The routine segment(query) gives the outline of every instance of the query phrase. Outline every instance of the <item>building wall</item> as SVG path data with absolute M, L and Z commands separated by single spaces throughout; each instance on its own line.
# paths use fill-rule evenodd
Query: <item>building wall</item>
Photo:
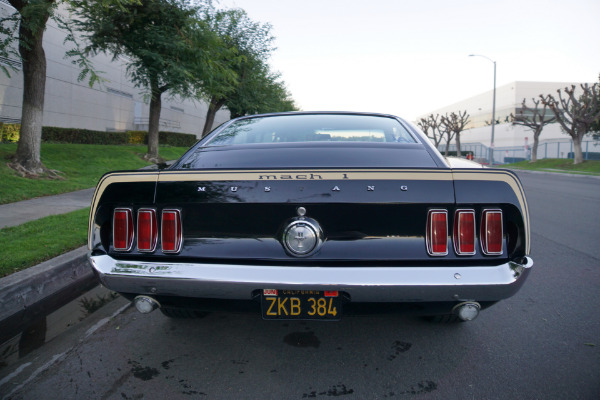
M 530 146 L 533 142 L 533 132 L 521 126 L 514 126 L 511 124 L 501 124 L 495 125 L 494 140 L 494 147 L 524 146 L 527 141 Z M 461 132 L 461 143 L 481 143 L 489 148 L 491 141 L 491 126 L 486 126 L 467 130 Z M 540 136 L 540 140 L 552 140 L 557 139 L 570 140 L 570 136 L 562 132 L 561 127 L 557 124 L 550 124 L 545 126 Z
M 43 125 L 49 126 L 81 128 L 104 131 L 147 130 L 149 115 L 149 100 L 142 89 L 136 87 L 127 77 L 125 57 L 114 61 L 111 56 L 99 55 L 92 59 L 93 65 L 105 81 L 90 88 L 87 79 L 77 81 L 81 70 L 69 60 L 63 57 L 71 44 L 63 44 L 65 33 L 58 29 L 54 21 L 49 21 L 44 37 L 44 46 L 47 62 L 47 75 Z M 206 103 L 201 101 L 185 100 L 163 94 L 160 130 L 195 134 L 199 137 L 203 129 L 207 108 Z M 0 121 L 20 120 L 23 85 L 21 72 L 11 72 L 10 78 L 0 71 Z M 214 127 L 230 119 L 228 110 L 221 110 L 216 116 Z M 12 8 L 4 2 L 0 2 L 0 12 L 11 12 Z

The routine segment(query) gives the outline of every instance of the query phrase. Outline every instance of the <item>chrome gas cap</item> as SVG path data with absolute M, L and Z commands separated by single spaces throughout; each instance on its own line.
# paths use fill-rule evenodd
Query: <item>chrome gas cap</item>
M 312 252 L 316 248 L 319 241 L 318 228 L 314 226 L 309 222 L 305 221 L 293 221 L 286 229 L 284 235 L 284 243 L 287 250 L 293 254 L 301 256 L 303 255 L 307 255 Z
M 319 249 L 323 242 L 323 232 L 318 222 L 315 220 L 306 216 L 307 210 L 303 207 L 298 207 L 296 211 L 299 216 L 289 221 L 283 232 L 281 239 L 282 244 L 285 249 L 290 255 L 298 257 L 304 257 L 312 255 Z

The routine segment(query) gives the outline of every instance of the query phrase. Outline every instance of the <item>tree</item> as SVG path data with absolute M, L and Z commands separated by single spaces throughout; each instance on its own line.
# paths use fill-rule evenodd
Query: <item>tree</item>
M 212 28 L 219 36 L 225 47 L 236 49 L 238 57 L 231 57 L 227 63 L 227 70 L 234 71 L 237 79 L 233 80 L 226 74 L 215 74 L 208 80 L 202 83 L 199 89 L 199 96 L 208 99 L 209 106 L 202 135 L 206 135 L 212 128 L 217 111 L 223 107 L 230 97 L 234 96 L 236 91 L 243 91 L 245 83 L 252 86 L 249 82 L 253 79 L 253 74 L 265 72 L 261 69 L 266 67 L 265 61 L 273 50 L 271 44 L 274 39 L 270 32 L 271 28 L 270 24 L 262 24 L 250 20 L 245 11 L 240 9 L 220 10 L 207 16 Z
M 431 139 L 432 139 L 436 148 L 438 147 L 445 135 L 444 127 L 441 123 L 439 114 L 435 115 L 431 114 L 425 118 L 421 118 L 417 123 L 417 124 L 426 135 Z
M 209 80 L 212 73 L 220 68 L 219 60 L 215 60 L 216 49 L 219 45 L 218 37 L 210 30 L 208 24 L 199 17 L 199 8 L 190 6 L 186 0 L 141 0 L 137 3 L 131 3 L 124 6 L 125 12 L 119 7 L 100 7 L 92 0 L 73 0 L 72 12 L 80 16 L 76 24 L 87 43 L 85 55 L 94 55 L 98 53 L 113 54 L 113 60 L 125 55 L 128 74 L 137 87 L 145 89 L 150 99 L 147 160 L 154 162 L 160 161 L 158 154 L 158 135 L 163 93 L 168 93 L 185 97 L 193 96 L 197 85 L 204 80 Z
M 262 101 L 259 100 L 259 107 L 256 108 L 256 113 L 282 112 L 295 111 L 299 111 L 299 110 L 286 87 L 285 83 L 279 80 L 279 74 L 270 74 L 261 93 L 262 95 Z
M 460 157 L 461 155 L 461 150 L 460 135 L 470 121 L 469 120 L 469 115 L 466 110 L 465 111 L 456 113 L 452 112 L 441 117 L 441 123 L 445 128 L 447 138 L 446 151 L 446 156 L 448 156 L 449 144 L 453 137 L 456 136 L 456 140 L 457 156 Z
M 583 154 L 581 145 L 583 137 L 592 131 L 593 124 L 597 122 L 600 117 L 600 84 L 598 83 L 589 86 L 588 84 L 580 84 L 582 92 L 580 95 L 576 94 L 576 86 L 572 85 L 564 88 L 564 97 L 561 88 L 557 90 L 558 96 L 558 100 L 552 95 L 540 96 L 542 103 L 550 108 L 553 112 L 558 122 L 566 133 L 572 137 L 574 153 L 574 164 L 578 164 L 583 162 Z
M 556 118 L 553 113 L 549 110 L 547 105 L 536 99 L 532 98 L 534 106 L 533 108 L 526 106 L 526 99 L 523 99 L 521 108 L 517 115 L 517 116 L 511 114 L 512 124 L 524 126 L 533 131 L 534 139 L 531 156 L 531 162 L 537 162 L 537 152 L 539 141 L 539 137 L 545 125 L 556 121 Z M 540 110 L 540 103 L 542 107 Z
M 600 133 L 600 118 L 599 116 L 591 126 L 590 129 L 591 132 L 597 133 Z M 600 98 L 598 98 L 596 103 L 596 107 L 600 108 Z M 600 89 L 597 94 L 597 97 L 600 97 Z M 599 76 L 599 84 L 600 82 L 600 74 Z
M 14 8 L 15 12 L 5 17 L 0 18 L 0 34 L 3 38 L 0 42 L 0 56 L 20 59 L 23 72 L 23 94 L 20 136 L 15 156 L 9 165 L 24 176 L 35 176 L 46 173 L 52 176 L 57 176 L 44 166 L 40 157 L 46 75 L 46 60 L 43 45 L 43 37 L 48 19 L 53 19 L 62 27 L 69 28 L 69 24 L 62 19 L 56 12 L 58 0 L 8 0 L 9 4 Z M 76 49 L 72 49 L 68 54 L 78 59 L 74 62 L 82 66 L 82 73 L 79 77 L 80 81 L 89 75 L 91 87 L 99 78 L 86 58 L 82 58 Z M 127 2 L 132 0 L 102 0 L 97 4 L 102 7 L 120 7 Z M 10 76 L 10 71 L 2 65 L 3 72 Z M 70 41 L 77 45 L 72 36 Z M 15 50 L 15 41 L 17 45 Z
M 247 68 L 243 76 L 238 77 L 239 81 L 237 86 L 226 98 L 224 105 L 229 109 L 232 118 L 253 114 L 288 111 L 296 111 L 298 110 L 285 86 L 284 82 L 280 81 L 280 75 L 270 72 L 267 64 L 263 62 L 255 62 L 253 67 Z

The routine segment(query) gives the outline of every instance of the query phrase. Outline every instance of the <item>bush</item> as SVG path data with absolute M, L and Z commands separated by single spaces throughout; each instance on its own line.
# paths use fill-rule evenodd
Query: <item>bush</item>
M 42 142 L 49 142 L 79 144 L 89 144 L 112 145 L 130 144 L 134 145 L 147 144 L 147 131 L 110 132 L 89 130 L 85 129 L 50 127 L 42 127 Z M 159 144 L 177 147 L 191 147 L 197 140 L 196 135 L 173 132 L 159 132 Z
M 89 144 L 112 145 L 128 144 L 128 135 L 124 132 L 108 132 L 74 128 L 44 127 L 42 129 L 42 141 L 45 142 L 68 143 L 75 144 Z
M 196 136 L 192 134 L 179 133 L 175 132 L 164 132 L 160 131 L 159 134 L 159 144 L 169 145 L 175 147 L 190 147 L 197 142 Z
M 0 123 L 0 142 L 18 142 L 20 136 L 20 132 L 21 124 L 8 124 Z

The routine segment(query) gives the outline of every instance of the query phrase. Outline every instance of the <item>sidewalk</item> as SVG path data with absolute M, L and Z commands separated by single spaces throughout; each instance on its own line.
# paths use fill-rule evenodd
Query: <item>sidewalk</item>
M 15 226 L 51 215 L 62 214 L 88 207 L 90 206 L 94 191 L 94 187 L 93 188 L 51 196 L 47 196 L 18 202 L 0 205 L 0 228 Z

